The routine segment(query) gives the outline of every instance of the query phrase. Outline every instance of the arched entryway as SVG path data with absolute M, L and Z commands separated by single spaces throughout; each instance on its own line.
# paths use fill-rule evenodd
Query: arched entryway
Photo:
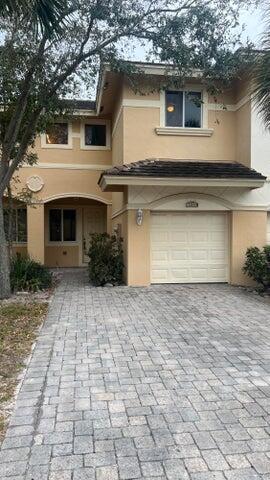
M 110 232 L 111 228 L 110 221 L 110 204 L 106 203 L 95 198 L 79 195 L 66 195 L 60 197 L 48 199 L 44 204 L 44 221 L 45 265 L 52 267 L 77 267 L 86 265 L 88 260 L 87 254 L 91 233 L 97 233 Z

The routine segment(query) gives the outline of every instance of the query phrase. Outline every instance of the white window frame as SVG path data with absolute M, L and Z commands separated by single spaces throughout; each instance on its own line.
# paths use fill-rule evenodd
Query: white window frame
M 55 121 L 55 123 L 66 123 L 68 126 L 68 143 L 66 144 L 50 144 L 46 143 L 46 133 L 42 133 L 41 136 L 41 148 L 46 149 L 71 149 L 73 148 L 72 137 L 72 122 L 63 120 L 58 120 L 60 121 Z
M 27 245 L 28 239 L 27 219 L 27 207 L 17 206 L 12 209 L 14 212 L 15 210 L 15 226 L 16 240 L 12 241 L 12 245 Z M 18 210 L 26 210 L 26 241 L 19 241 L 18 238 Z M 5 208 L 3 209 L 8 211 L 8 208 Z
M 48 213 L 48 244 L 49 246 L 70 245 L 78 245 L 79 241 L 78 240 L 78 215 L 77 208 L 67 206 L 63 207 L 59 206 L 60 207 L 56 206 L 57 207 L 53 207 L 49 208 Z M 67 241 L 63 240 L 64 236 L 64 229 L 63 214 L 64 210 L 74 210 L 76 213 L 76 240 L 74 241 Z M 52 210 L 61 210 L 61 241 L 51 241 L 50 238 L 50 211 Z
M 188 130 L 196 131 L 200 131 L 204 129 L 208 129 L 208 94 L 206 90 L 202 87 L 195 85 L 190 84 L 183 88 L 179 89 L 173 88 L 171 89 L 161 90 L 160 95 L 161 104 L 160 115 L 160 126 L 163 128 L 183 130 L 183 131 Z M 166 125 L 166 91 L 183 92 L 196 92 L 201 93 L 202 106 L 201 111 L 201 127 L 196 127 L 174 126 L 174 127 Z M 183 94 L 183 124 L 185 121 L 185 116 L 184 118 L 185 110 L 185 99 Z
M 89 119 L 86 119 L 81 122 L 81 140 L 80 145 L 82 150 L 110 150 L 111 148 L 111 134 L 110 121 L 106 119 L 98 119 L 93 118 Z M 85 142 L 85 125 L 105 125 L 106 127 L 106 145 L 104 146 L 86 145 Z

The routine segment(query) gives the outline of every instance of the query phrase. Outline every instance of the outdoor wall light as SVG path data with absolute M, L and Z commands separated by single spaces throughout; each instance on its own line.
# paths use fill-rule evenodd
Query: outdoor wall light
M 143 221 L 143 211 L 142 209 L 138 209 L 136 213 L 136 222 L 138 226 L 141 226 Z

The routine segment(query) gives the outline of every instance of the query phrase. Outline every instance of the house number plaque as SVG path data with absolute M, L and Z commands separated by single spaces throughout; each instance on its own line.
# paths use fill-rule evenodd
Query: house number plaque
M 193 200 L 189 200 L 191 201 L 186 202 L 186 208 L 198 208 L 199 206 L 198 202 Z

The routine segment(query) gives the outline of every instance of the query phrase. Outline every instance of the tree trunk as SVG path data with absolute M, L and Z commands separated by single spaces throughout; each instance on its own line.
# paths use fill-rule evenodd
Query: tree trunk
M 0 299 L 3 299 L 9 297 L 11 293 L 10 284 L 10 266 L 8 250 L 8 246 L 6 240 L 4 228 L 3 202 L 2 198 L 0 198 Z

